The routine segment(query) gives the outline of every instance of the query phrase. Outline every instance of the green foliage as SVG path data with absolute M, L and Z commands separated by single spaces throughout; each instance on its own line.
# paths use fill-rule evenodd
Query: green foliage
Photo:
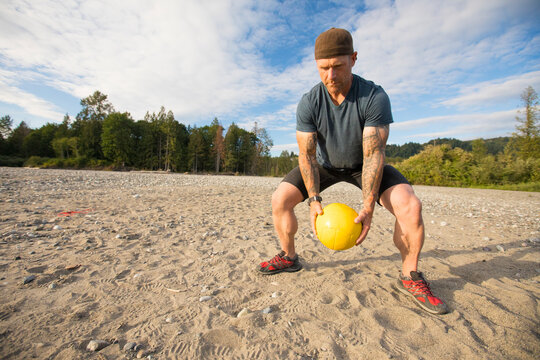
M 515 144 L 518 156 L 523 159 L 534 158 L 540 158 L 540 127 L 538 123 L 538 108 L 539 102 L 537 93 L 530 85 L 521 95 L 524 107 L 524 117 L 516 116 L 516 120 L 519 124 L 515 126 L 517 131 L 514 134 Z M 522 113 L 520 110 L 518 113 Z
M 73 125 L 74 135 L 79 138 L 78 146 L 79 146 L 78 152 L 84 156 L 90 158 L 104 159 L 103 152 L 101 146 L 101 138 L 103 122 L 108 115 L 114 112 L 114 108 L 111 103 L 107 100 L 107 96 L 96 90 L 93 94 L 81 100 L 82 110 L 77 114 L 75 123 Z
M 24 165 L 25 159 L 21 157 L 18 157 L 6 155 L 0 155 L 0 166 L 15 167 L 20 167 Z
M 211 124 L 210 129 L 210 134 L 212 138 L 211 149 L 214 165 L 215 163 L 215 172 L 219 173 L 225 157 L 225 143 L 223 133 L 224 128 L 215 117 Z
M 209 130 L 210 127 L 206 126 L 201 128 L 194 127 L 190 132 L 188 147 L 189 160 L 189 164 L 191 171 L 196 173 L 208 169 L 210 158 L 210 151 L 212 140 Z
M 103 123 L 103 130 L 101 135 L 102 143 L 103 155 L 115 165 L 121 165 L 122 166 L 129 165 L 133 158 L 133 154 L 136 150 L 134 146 L 135 142 L 133 131 L 134 126 L 134 122 L 128 113 L 112 113 L 106 117 Z
M 45 168 L 54 168 L 61 169 L 59 168 L 78 169 L 105 169 L 111 166 L 111 163 L 105 160 L 94 159 L 90 159 L 83 157 L 69 158 L 65 159 L 59 158 L 52 158 L 33 156 L 24 161 L 24 166 L 32 167 Z
M 49 168 L 81 168 L 114 169 L 126 167 L 151 170 L 238 173 L 271 176 L 282 176 L 298 165 L 298 157 L 292 152 L 283 151 L 279 157 L 269 156 L 273 142 L 266 130 L 255 125 L 250 132 L 233 123 L 225 130 L 216 117 L 209 126 L 187 127 L 176 120 L 172 112 L 162 107 L 158 113 L 147 113 L 143 120 L 134 121 L 129 114 L 115 112 L 106 95 L 96 92 L 87 98 L 81 100 L 82 109 L 73 123 L 67 113 L 61 124 L 47 124 L 38 129 L 30 129 L 23 121 L 13 130 L 13 121 L 8 115 L 0 118 L 0 166 L 27 166 Z M 401 145 L 386 145 L 387 159 L 406 175 L 411 183 L 444 186 L 493 187 L 518 190 L 539 191 L 540 183 L 540 162 L 538 138 L 537 95 L 531 87 L 522 94 L 525 118 L 517 117 L 516 133 L 510 138 L 506 137 L 465 141 L 454 139 L 435 139 L 426 144 L 408 143 Z
M 62 158 L 78 157 L 78 137 L 60 137 L 52 140 L 51 145 L 54 151 L 56 156 Z
M 49 123 L 38 129 L 33 130 L 24 138 L 22 146 L 23 152 L 26 156 L 54 157 L 55 153 L 52 144 L 52 142 L 58 129 L 59 125 Z
M 46 162 L 50 160 L 49 158 L 37 156 L 31 156 L 31 157 L 27 159 L 24 163 L 24 166 L 29 167 L 33 167 L 42 168 L 45 163 Z
M 26 124 L 23 120 L 16 129 L 14 129 L 7 140 L 7 154 L 13 155 L 21 157 L 27 157 L 27 154 L 24 152 L 28 149 L 23 146 L 25 138 L 29 135 L 32 131 Z
M 460 140 L 452 138 L 436 138 L 438 139 L 431 140 L 425 145 L 435 145 L 433 146 L 442 145 L 446 145 L 450 147 L 452 149 L 456 148 L 460 148 L 467 151 L 471 151 L 472 150 L 472 146 L 471 142 L 465 141 Z
M 286 174 L 296 167 L 298 164 L 298 156 L 291 152 L 286 151 L 282 151 L 274 166 L 272 174 L 274 176 L 278 176 L 281 174 Z
M 5 115 L 0 118 L 0 139 L 7 140 L 11 133 L 11 129 L 13 124 L 13 121 L 9 115 Z
M 228 171 L 238 173 L 249 173 L 249 168 L 248 164 L 250 164 L 256 152 L 255 148 L 257 141 L 256 135 L 243 129 L 232 123 L 227 132 L 225 138 L 225 149 L 226 153 L 225 160 L 225 169 Z
M 417 154 L 423 149 L 423 145 L 416 143 L 410 142 L 402 145 L 398 145 L 388 144 L 386 147 L 386 158 L 408 158 Z
M 451 149 L 448 144 L 437 146 L 429 145 L 420 153 L 395 165 L 408 179 L 413 184 L 418 184 L 442 186 L 462 186 L 485 187 L 494 185 L 507 187 L 512 184 L 540 183 L 540 159 L 536 158 L 521 159 L 508 153 L 496 155 L 486 154 L 487 150 L 483 148 L 480 141 L 475 142 L 473 152 L 467 152 L 460 148 Z M 519 188 L 527 188 L 523 186 Z
M 413 183 L 419 183 L 429 185 L 438 185 L 449 186 L 470 185 L 470 175 L 473 156 L 459 147 L 452 149 L 447 144 L 440 146 L 428 145 L 422 152 L 396 165 L 409 180 Z
M 511 138 L 509 137 L 499 137 L 495 138 L 487 139 L 483 139 L 487 150 L 487 153 L 492 155 L 496 155 L 504 152 L 504 150 Z

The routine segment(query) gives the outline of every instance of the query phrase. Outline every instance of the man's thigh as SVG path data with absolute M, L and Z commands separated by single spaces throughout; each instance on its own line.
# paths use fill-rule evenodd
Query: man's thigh
M 378 201 L 381 205 L 380 200 L 384 192 L 393 187 L 400 184 L 411 185 L 408 181 L 397 169 L 392 166 L 387 164 L 383 169 L 383 173 L 379 190 L 379 199 Z M 360 171 L 354 173 L 351 178 L 348 182 L 360 188 L 362 187 L 362 172 Z
M 302 177 L 299 167 L 296 167 L 287 174 L 282 181 L 293 185 L 301 191 L 304 200 L 308 198 L 309 196 Z M 319 174 L 320 184 L 319 191 L 321 192 L 331 186 L 341 181 L 341 179 L 331 174 L 323 167 L 319 165 Z
M 421 204 L 412 187 L 410 184 L 398 184 L 389 188 L 381 195 L 380 199 L 380 203 L 395 216 L 397 217 L 401 214 L 407 213 L 407 210 L 411 209 L 411 206 L 417 206 L 419 211 L 421 211 Z

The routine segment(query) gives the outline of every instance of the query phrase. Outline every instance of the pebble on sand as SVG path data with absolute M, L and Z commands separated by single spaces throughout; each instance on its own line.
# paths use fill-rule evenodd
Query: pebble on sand
M 31 275 L 26 277 L 25 276 L 23 283 L 23 284 L 27 284 L 35 280 L 36 278 L 36 276 L 35 275 Z
M 129 342 L 125 344 L 123 348 L 124 351 L 134 351 L 136 346 L 138 345 L 134 342 Z
M 496 245 L 497 250 L 500 252 L 504 252 L 506 250 L 502 247 L 504 246 L 498 245 Z
M 210 296 L 204 296 L 200 297 L 199 301 L 202 302 L 208 301 L 212 299 L 212 297 Z
M 92 340 L 88 343 L 87 348 L 87 350 L 92 351 L 99 351 L 104 348 L 110 345 L 107 341 L 101 340 Z
M 237 318 L 239 318 L 246 315 L 250 313 L 249 309 L 245 308 L 244 308 L 237 314 Z

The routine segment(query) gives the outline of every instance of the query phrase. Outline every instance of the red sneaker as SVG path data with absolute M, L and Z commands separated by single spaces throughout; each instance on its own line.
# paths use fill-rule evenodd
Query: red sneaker
M 274 257 L 270 261 L 265 261 L 259 264 L 258 271 L 262 274 L 268 275 L 275 274 L 281 272 L 295 272 L 301 270 L 302 266 L 298 258 L 298 254 L 292 259 L 285 255 L 286 252 L 282 251 Z
M 448 309 L 445 303 L 439 298 L 432 294 L 429 284 L 424 278 L 422 272 L 411 271 L 411 277 L 406 277 L 401 275 L 397 282 L 397 289 L 404 293 L 413 297 L 417 305 L 418 305 L 423 309 L 433 314 L 444 314 L 448 312 Z

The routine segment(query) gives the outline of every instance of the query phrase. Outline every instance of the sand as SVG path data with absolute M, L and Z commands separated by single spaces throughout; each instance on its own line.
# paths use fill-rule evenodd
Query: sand
M 270 198 L 280 179 L 236 176 L 209 176 L 159 173 L 78 171 L 0 168 L 0 358 L 101 359 L 145 358 L 160 359 L 537 359 L 540 355 L 540 193 L 414 186 L 423 203 L 426 238 L 420 266 L 435 293 L 448 303 L 451 313 L 439 316 L 426 313 L 393 287 L 400 269 L 400 257 L 392 242 L 393 216 L 378 206 L 368 238 L 361 246 L 340 253 L 329 250 L 311 236 L 307 205 L 297 206 L 299 221 L 297 248 L 305 268 L 300 272 L 263 276 L 256 273 L 256 265 L 278 253 L 278 241 L 273 228 Z M 343 202 L 358 209 L 361 204 L 361 193 L 351 185 L 341 183 L 323 193 L 324 203 Z M 86 349 L 91 340 L 102 340 L 104 348 L 96 352 Z

